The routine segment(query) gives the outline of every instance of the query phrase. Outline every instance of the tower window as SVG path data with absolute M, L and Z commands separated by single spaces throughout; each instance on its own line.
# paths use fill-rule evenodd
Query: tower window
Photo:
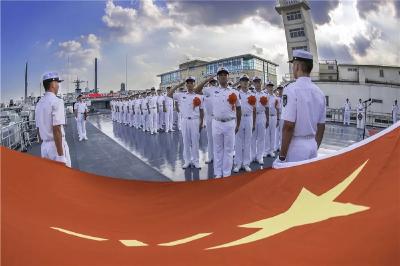
M 302 19 L 301 18 L 301 12 L 299 11 L 296 11 L 292 12 L 288 12 L 287 15 L 287 20 L 291 21 L 292 20 Z
M 380 77 L 384 77 L 384 70 L 382 69 L 380 69 L 379 72 Z
M 292 51 L 297 50 L 303 50 L 308 51 L 308 50 L 307 46 L 299 46 L 295 47 L 292 47 Z
M 328 66 L 328 70 L 334 70 L 334 66 L 330 65 Z
M 301 28 L 297 28 L 289 30 L 289 31 L 291 38 L 304 37 L 305 35 L 304 29 L 302 26 Z

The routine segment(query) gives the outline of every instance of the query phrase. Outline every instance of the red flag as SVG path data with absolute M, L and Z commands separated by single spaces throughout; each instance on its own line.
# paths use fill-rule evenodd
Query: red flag
M 400 265 L 399 240 L 400 236 L 399 205 L 399 188 L 400 128 L 391 128 L 370 138 L 367 144 L 328 158 L 288 168 L 262 170 L 222 179 L 184 183 L 155 183 L 117 179 L 98 176 L 67 168 L 57 163 L 1 148 L 2 170 L 1 180 L 2 204 L 2 265 L 353 265 Z

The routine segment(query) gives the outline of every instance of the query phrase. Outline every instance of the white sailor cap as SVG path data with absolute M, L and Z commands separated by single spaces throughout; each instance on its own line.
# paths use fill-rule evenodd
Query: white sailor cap
M 195 83 L 196 79 L 194 76 L 190 76 L 186 78 L 185 82 L 190 81 L 194 81 Z
M 313 56 L 310 52 L 303 50 L 298 49 L 293 51 L 293 56 L 292 60 L 288 61 L 291 63 L 295 60 L 304 61 L 311 61 L 313 60 Z
M 44 81 L 54 81 L 61 82 L 64 80 L 61 80 L 59 74 L 56 72 L 47 72 L 43 74 L 42 79 Z
M 239 80 L 242 81 L 240 80 L 245 80 L 249 81 L 250 80 L 248 75 L 247 74 L 243 74 L 240 78 Z
M 269 86 L 274 86 L 274 83 L 270 80 L 268 80 L 266 85 Z
M 253 82 L 257 80 L 260 80 L 261 82 L 261 78 L 258 76 L 254 76 L 252 80 Z
M 223 67 L 219 67 L 217 71 L 217 75 L 222 72 L 224 72 L 228 74 L 229 74 L 229 73 L 228 69 L 227 69 Z

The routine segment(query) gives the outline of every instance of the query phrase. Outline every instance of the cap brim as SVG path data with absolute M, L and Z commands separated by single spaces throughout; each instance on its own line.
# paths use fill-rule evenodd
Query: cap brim
M 186 79 L 186 82 L 191 81 L 195 82 L 195 80 L 193 79 Z
M 226 70 L 221 70 L 217 72 L 217 76 L 218 75 L 223 72 L 226 72 L 224 73 L 228 74 L 230 73 Z
M 296 60 L 299 61 L 313 61 L 313 59 L 309 59 L 297 57 L 292 58 L 294 59 L 288 61 L 288 63 L 294 63 L 292 62 Z
M 246 78 L 242 78 L 238 81 L 250 81 L 250 79 Z

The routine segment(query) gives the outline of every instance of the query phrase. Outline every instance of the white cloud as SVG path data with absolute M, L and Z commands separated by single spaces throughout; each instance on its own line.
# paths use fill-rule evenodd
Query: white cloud
M 51 47 L 54 42 L 54 39 L 50 39 L 46 44 L 46 48 L 47 48 Z
M 383 5 L 379 5 L 378 10 L 373 10 L 365 14 L 365 18 L 361 18 L 357 9 L 357 1 L 341 1 L 338 7 L 329 13 L 331 20 L 329 23 L 322 25 L 316 27 L 316 36 L 319 53 L 320 58 L 329 55 L 336 55 L 339 63 L 348 62 L 363 64 L 389 64 L 398 65 L 399 59 L 399 44 L 400 38 L 398 32 L 400 26 L 400 22 L 396 17 L 395 9 L 392 2 L 388 2 Z M 336 59 L 334 58 L 323 58 L 326 59 Z
M 85 35 L 81 35 L 79 39 L 75 40 L 69 40 L 58 44 L 59 48 L 56 53 L 59 57 L 63 59 L 65 63 L 62 72 L 65 79 L 71 80 L 79 75 L 79 78 L 87 80 L 92 76 L 89 72 L 94 64 L 94 58 L 101 58 L 101 41 L 96 35 L 92 34 Z M 69 66 L 67 62 L 69 58 Z

